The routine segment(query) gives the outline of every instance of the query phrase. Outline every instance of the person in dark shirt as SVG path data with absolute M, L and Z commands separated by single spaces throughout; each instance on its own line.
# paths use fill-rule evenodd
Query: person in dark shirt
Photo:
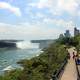
M 69 60 L 70 58 L 70 54 L 68 52 L 67 56 Z
M 73 51 L 73 59 L 75 59 L 75 55 Z

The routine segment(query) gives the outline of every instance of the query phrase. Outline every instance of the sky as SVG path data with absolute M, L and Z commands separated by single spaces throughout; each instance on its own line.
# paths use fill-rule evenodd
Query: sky
M 75 26 L 78 28 L 80 28 L 80 0 L 0 0 L 0 39 L 22 39 L 26 40 L 39 39 L 53 39 L 58 38 L 59 34 L 64 33 L 66 29 L 69 29 L 71 33 L 72 34 L 73 34 L 73 30 Z

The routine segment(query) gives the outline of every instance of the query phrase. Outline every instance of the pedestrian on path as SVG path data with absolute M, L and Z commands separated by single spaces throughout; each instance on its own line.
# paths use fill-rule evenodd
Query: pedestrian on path
M 69 51 L 67 55 L 68 59 L 70 59 L 70 56 Z
M 78 54 L 76 54 L 75 57 L 76 61 L 78 58 Z
M 73 51 L 73 59 L 75 59 L 75 53 Z

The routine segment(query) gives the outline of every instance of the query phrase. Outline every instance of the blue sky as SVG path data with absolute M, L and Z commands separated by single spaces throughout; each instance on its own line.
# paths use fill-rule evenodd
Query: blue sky
M 74 26 L 78 27 L 79 29 L 80 23 L 80 1 L 78 0 L 0 0 L 0 39 L 23 39 L 27 40 L 36 39 L 53 39 L 58 37 L 60 33 L 64 33 L 66 29 L 69 29 L 73 34 L 73 30 Z

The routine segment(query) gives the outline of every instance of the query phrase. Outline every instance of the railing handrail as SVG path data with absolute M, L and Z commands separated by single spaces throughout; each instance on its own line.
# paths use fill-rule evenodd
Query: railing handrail
M 57 71 L 56 72 L 56 73 L 52 75 L 52 80 L 58 80 L 60 77 L 61 72 L 62 73 L 64 69 L 66 64 L 67 64 L 67 59 L 68 61 L 67 57 L 66 57 L 63 62 L 59 70 Z

